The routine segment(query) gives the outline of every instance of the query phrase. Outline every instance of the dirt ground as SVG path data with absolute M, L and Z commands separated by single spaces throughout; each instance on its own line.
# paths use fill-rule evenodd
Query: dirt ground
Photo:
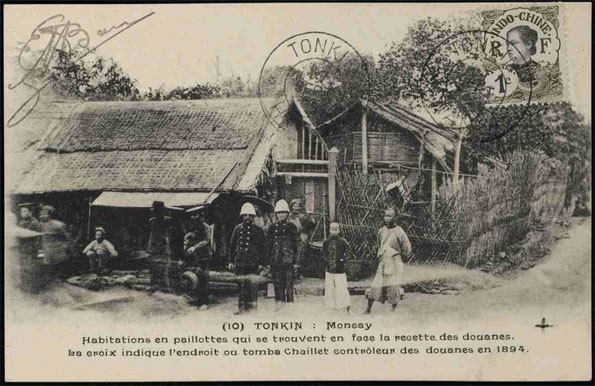
M 543 316 L 576 314 L 590 315 L 591 257 L 591 217 L 585 218 L 574 218 L 566 236 L 555 243 L 549 255 L 541 259 L 539 264 L 531 269 L 523 271 L 510 280 L 495 277 L 484 272 L 467 270 L 459 267 L 407 267 L 406 281 L 411 282 L 446 277 L 465 283 L 470 290 L 463 291 L 457 295 L 435 295 L 416 293 L 407 293 L 395 312 L 391 312 L 388 305 L 375 304 L 371 315 L 362 315 L 367 300 L 362 295 L 352 296 L 351 315 L 326 309 L 323 303 L 323 297 L 303 288 L 296 301 L 275 312 L 273 299 L 260 298 L 254 317 L 273 319 L 286 319 L 297 316 L 338 317 L 344 318 L 413 323 L 427 323 L 431 321 L 456 319 L 462 321 L 484 317 L 521 314 L 536 322 Z M 130 290 L 112 290 L 100 292 L 93 292 L 64 283 L 56 283 L 51 291 L 35 297 L 25 297 L 7 291 L 7 318 L 14 319 L 65 316 L 79 318 L 84 314 L 91 315 L 98 313 L 101 317 L 120 321 L 144 319 L 156 320 L 179 318 L 184 319 L 201 318 L 230 318 L 236 308 L 236 297 L 220 297 L 205 311 L 200 311 L 189 305 L 183 297 L 159 292 L 152 294 Z M 316 286 L 306 280 L 301 286 Z M 102 301 L 111 301 L 98 306 L 91 305 Z M 238 318 L 251 318 L 249 313 Z

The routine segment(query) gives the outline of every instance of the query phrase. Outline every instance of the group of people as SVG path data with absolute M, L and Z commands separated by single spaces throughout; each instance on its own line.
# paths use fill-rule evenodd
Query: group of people
M 284 302 L 293 302 L 295 274 L 304 257 L 306 246 L 314 224 L 309 215 L 301 211 L 301 201 L 296 199 L 291 201 L 291 206 L 284 200 L 280 200 L 275 207 L 275 218 L 272 222 L 268 217 L 258 216 L 256 209 L 252 203 L 244 203 L 240 210 L 241 223 L 234 228 L 229 241 L 228 269 L 236 274 L 239 287 L 238 313 L 244 313 L 256 308 L 258 285 L 257 277 L 267 268 L 273 277 L 275 297 L 278 307 Z M 184 266 L 191 268 L 191 272 L 182 274 L 185 286 L 193 290 L 196 295 L 196 303 L 200 309 L 208 309 L 209 262 L 212 256 L 210 227 L 204 221 L 200 215 L 193 216 L 190 225 L 184 226 L 181 234 L 175 221 L 166 214 L 164 202 L 155 201 L 152 206 L 153 217 L 149 218 L 149 235 L 147 251 L 153 259 L 175 261 Z
M 228 266 L 240 278 L 238 310 L 237 314 L 245 313 L 257 307 L 257 282 L 251 279 L 250 275 L 256 275 L 268 266 L 272 275 L 275 295 L 275 305 L 277 310 L 284 302 L 294 302 L 294 275 L 301 262 L 298 246 L 301 241 L 300 234 L 295 224 L 289 221 L 290 210 L 286 200 L 279 200 L 275 206 L 275 221 L 266 232 L 253 223 L 257 213 L 249 202 L 243 205 L 240 214 L 243 222 L 235 227 L 231 240 L 231 251 L 232 261 Z M 369 314 L 375 301 L 383 303 L 389 302 L 395 310 L 402 296 L 401 281 L 404 267 L 402 259 L 411 256 L 411 244 L 404 230 L 396 224 L 396 211 L 388 208 L 384 215 L 384 224 L 378 232 L 379 246 L 378 250 L 379 264 L 372 286 L 366 293 L 368 303 L 365 313 Z M 346 263 L 351 253 L 351 247 L 346 239 L 341 236 L 340 224 L 332 222 L 329 230 L 330 236 L 323 242 L 322 255 L 326 265 L 325 280 L 325 303 L 329 308 L 350 311 L 351 302 L 347 284 Z
M 38 258 L 38 262 L 46 268 L 45 272 L 50 280 L 55 277 L 61 277 L 65 273 L 71 271 L 70 267 L 65 267 L 72 264 L 71 257 L 73 253 L 72 249 L 76 243 L 75 237 L 69 232 L 66 224 L 56 218 L 56 209 L 50 205 L 41 205 L 39 219 L 35 218 L 34 213 L 35 203 L 23 203 L 19 205 L 19 218 L 17 222 L 17 226 L 40 233 L 40 240 L 32 240 L 25 242 L 24 248 L 26 255 L 34 255 Z M 91 272 L 99 273 L 105 268 L 110 257 L 117 257 L 118 253 L 112 243 L 105 239 L 105 229 L 98 226 L 95 230 L 95 239 L 84 248 L 82 254 L 88 257 L 88 262 Z M 81 253 L 77 250 L 76 254 Z
M 301 212 L 301 200 L 292 200 L 291 205 L 281 198 L 274 206 L 274 220 L 264 221 L 258 217 L 254 205 L 248 202 L 243 204 L 240 211 L 241 223 L 234 227 L 229 244 L 229 254 L 228 269 L 235 273 L 239 289 L 237 314 L 247 313 L 257 307 L 258 285 L 263 273 L 268 271 L 272 277 L 276 309 L 294 301 L 296 273 L 303 261 L 305 251 L 314 223 L 308 214 Z M 152 216 L 149 220 L 149 236 L 146 251 L 153 258 L 174 262 L 193 269 L 188 278 L 193 283 L 199 309 L 208 309 L 209 291 L 209 262 L 212 256 L 213 241 L 210 227 L 204 220 L 200 212 L 191 217 L 192 221 L 176 232 L 174 222 L 167 212 L 163 202 L 155 201 L 152 206 Z M 372 286 L 366 292 L 368 303 L 365 313 L 370 313 L 375 301 L 391 303 L 393 311 L 402 297 L 401 280 L 403 273 L 403 259 L 411 255 L 411 244 L 404 230 L 396 224 L 396 213 L 394 209 L 386 209 L 384 216 L 384 224 L 378 231 L 378 252 L 379 264 Z M 340 224 L 332 222 L 329 231 L 330 235 L 322 245 L 322 258 L 326 264 L 324 300 L 327 306 L 334 309 L 350 311 L 351 302 L 347 284 L 346 265 L 352 250 L 346 239 L 341 236 Z M 44 264 L 57 267 L 66 261 L 69 253 L 65 250 L 69 237 L 65 224 L 54 217 L 55 209 L 48 205 L 42 206 L 38 221 L 34 216 L 31 203 L 20 204 L 20 218 L 17 225 L 30 230 L 42 233 L 42 256 Z M 91 272 L 102 273 L 110 259 L 118 256 L 118 252 L 112 243 L 106 239 L 106 229 L 98 226 L 95 230 L 95 239 L 82 250 L 82 254 L 87 257 Z
M 47 270 L 48 276 L 58 275 L 64 269 L 63 265 L 67 263 L 71 241 L 71 236 L 68 231 L 66 224 L 55 218 L 56 211 L 54 207 L 50 205 L 42 205 L 39 216 L 39 220 L 34 217 L 34 203 L 23 203 L 19 205 L 19 213 L 20 217 L 17 222 L 17 226 L 33 231 L 41 233 L 41 245 L 35 240 L 29 241 L 25 247 L 28 254 L 37 254 L 43 264 L 47 266 Z

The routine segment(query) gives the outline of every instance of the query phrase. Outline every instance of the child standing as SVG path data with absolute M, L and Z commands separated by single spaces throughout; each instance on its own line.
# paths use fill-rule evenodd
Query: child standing
M 333 309 L 346 309 L 349 314 L 350 307 L 350 297 L 347 285 L 347 277 L 345 271 L 345 262 L 351 251 L 350 245 L 344 238 L 340 236 L 340 227 L 338 223 L 334 222 L 330 224 L 330 235 L 328 239 L 324 241 L 322 249 L 322 255 L 326 263 L 325 284 L 325 305 Z

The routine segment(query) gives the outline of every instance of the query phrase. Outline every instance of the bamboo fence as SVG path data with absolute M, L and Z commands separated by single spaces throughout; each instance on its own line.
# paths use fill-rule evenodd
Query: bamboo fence
M 409 262 L 424 263 L 455 263 L 466 266 L 475 266 L 522 239 L 532 226 L 544 226 L 556 220 L 564 207 L 567 190 L 569 168 L 557 160 L 536 153 L 513 153 L 507 160 L 508 168 L 494 168 L 480 167 L 478 178 L 466 178 L 461 180 L 457 191 L 453 188 L 451 179 L 445 178 L 439 189 L 433 214 L 428 191 L 425 201 L 416 188 L 408 195 L 396 197 L 386 193 L 387 179 L 376 171 L 366 175 L 357 170 L 346 169 L 339 171 L 339 219 L 344 237 L 351 243 L 354 253 L 352 260 L 359 262 L 359 276 L 372 272 L 376 264 L 377 232 L 382 225 L 383 211 L 390 207 L 396 208 L 398 223 L 407 233 L 413 245 L 413 254 Z

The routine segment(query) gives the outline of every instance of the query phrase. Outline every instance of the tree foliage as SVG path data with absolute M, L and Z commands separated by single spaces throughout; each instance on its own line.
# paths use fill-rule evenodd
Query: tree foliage
M 320 124 L 340 114 L 345 110 L 357 103 L 360 98 L 367 98 L 370 91 L 375 69 L 375 64 L 372 56 L 360 56 L 354 53 L 349 53 L 341 58 L 308 62 L 307 66 L 297 73 L 295 69 L 294 82 L 298 98 L 311 119 L 316 124 Z
M 394 43 L 386 53 L 379 55 L 377 74 L 374 78 L 372 93 L 373 98 L 405 103 L 415 108 L 424 108 L 438 115 L 460 116 L 470 120 L 480 112 L 485 104 L 485 97 L 477 85 L 483 84 L 483 76 L 479 68 L 473 65 L 478 59 L 477 52 L 469 52 L 470 57 L 463 58 L 458 54 L 455 45 L 462 32 L 472 28 L 455 20 L 445 21 L 429 17 L 419 21 L 410 27 L 403 40 Z M 450 46 L 455 48 L 448 50 Z
M 120 65 L 112 59 L 107 59 L 94 54 L 87 54 L 83 60 L 78 60 L 83 54 L 78 50 L 56 50 L 55 61 L 51 67 L 51 76 L 52 86 L 59 96 L 68 98 L 77 97 L 87 100 L 138 100 L 140 93 L 136 85 L 136 81 L 123 71 Z
M 221 87 L 207 83 L 202 85 L 198 83 L 194 86 L 185 87 L 179 86 L 171 90 L 166 90 L 163 85 L 155 89 L 150 87 L 146 92 L 142 93 L 140 99 L 150 101 L 175 100 L 187 100 L 200 99 L 219 98 L 222 94 Z
M 467 58 L 464 62 L 452 51 L 436 49 L 438 44 L 448 42 L 449 38 L 465 30 L 473 30 L 473 26 L 460 23 L 427 18 L 412 24 L 403 40 L 393 44 L 388 51 L 380 56 L 371 93 L 376 100 L 392 101 L 416 108 L 426 108 L 431 112 L 460 114 L 466 118 L 464 128 L 468 139 L 463 145 L 462 169 L 471 172 L 479 161 L 489 164 L 491 158 L 503 159 L 506 154 L 517 150 L 542 152 L 552 157 L 574 161 L 589 158 L 591 149 L 590 130 L 585 124 L 582 116 L 575 111 L 569 103 L 522 104 L 494 107 L 488 105 L 481 89 L 484 75 L 473 63 L 474 58 Z

